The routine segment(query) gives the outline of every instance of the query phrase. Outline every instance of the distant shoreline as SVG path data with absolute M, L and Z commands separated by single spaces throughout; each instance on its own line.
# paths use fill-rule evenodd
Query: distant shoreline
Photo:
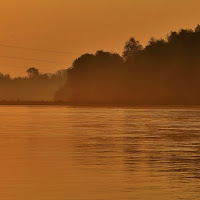
M 145 104 L 123 103 L 76 103 L 60 101 L 0 101 L 0 106 L 7 106 L 5 105 L 16 106 L 20 105 L 23 106 L 43 106 L 53 105 L 57 106 L 61 105 L 66 106 L 103 106 L 108 106 L 113 107 L 111 106 L 122 107 L 193 107 L 200 106 L 200 104 L 162 104 Z
M 0 105 L 68 105 L 66 102 L 54 101 L 0 101 Z

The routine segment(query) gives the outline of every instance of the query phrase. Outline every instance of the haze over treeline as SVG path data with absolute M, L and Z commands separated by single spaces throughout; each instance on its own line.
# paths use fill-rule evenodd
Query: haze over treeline
M 66 70 L 60 70 L 53 74 L 49 73 L 45 73 L 45 74 L 40 73 L 38 69 L 37 69 L 33 67 L 27 70 L 27 76 L 25 77 L 21 77 L 11 78 L 9 74 L 5 74 L 0 73 L 0 100 L 15 101 L 46 101 L 53 100 L 55 92 L 65 83 L 66 79 Z
M 45 94 L 45 90 L 49 91 L 47 97 L 51 100 L 51 92 L 56 91 L 53 98 L 57 101 L 64 101 L 70 103 L 101 103 L 124 104 L 200 104 L 200 95 L 199 91 L 200 87 L 200 26 L 198 25 L 194 30 L 189 29 L 185 30 L 183 29 L 177 32 L 172 32 L 164 39 L 159 39 L 151 38 L 148 44 L 144 47 L 133 37 L 126 42 L 122 55 L 110 52 L 98 51 L 94 54 L 85 54 L 75 60 L 71 67 L 64 71 L 64 76 L 66 79 L 65 84 L 56 90 L 62 84 L 64 79 L 57 76 L 56 81 L 52 78 L 42 79 L 43 75 L 39 78 L 28 77 L 23 80 L 20 78 L 16 79 L 9 79 L 1 84 L 0 91 L 12 83 L 22 94 L 26 95 L 26 91 L 30 92 L 33 85 L 35 86 L 34 95 L 32 100 L 38 99 L 41 93 Z M 22 80 L 20 85 L 14 84 L 18 79 Z M 0 80 L 2 83 L 2 78 L 7 76 L 0 75 Z M 19 94 L 16 89 L 15 98 Z M 28 89 L 22 91 L 25 86 Z M 33 84 L 27 85 L 28 81 Z M 11 94 L 9 90 L 4 90 Z
M 200 87 L 200 27 L 199 25 L 193 30 L 189 29 L 185 30 L 183 29 L 177 32 L 172 32 L 164 39 L 159 39 L 151 38 L 147 46 L 143 47 L 135 38 L 131 38 L 126 42 L 122 56 L 118 54 L 114 53 L 99 51 L 95 54 L 86 54 L 75 60 L 72 66 L 68 71 L 68 78 L 66 83 L 55 95 L 56 100 L 62 100 L 71 102 L 86 103 L 120 103 L 143 104 L 200 104 L 200 95 L 199 91 Z

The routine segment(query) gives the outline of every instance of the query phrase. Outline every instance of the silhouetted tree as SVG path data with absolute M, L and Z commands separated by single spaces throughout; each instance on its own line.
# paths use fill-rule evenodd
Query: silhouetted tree
M 10 75 L 9 74 L 5 74 L 5 75 L 0 72 L 0 80 L 11 80 Z
M 135 58 L 133 57 L 137 56 L 138 53 L 143 50 L 143 46 L 141 45 L 139 41 L 135 40 L 134 36 L 133 38 L 132 36 L 126 43 L 124 47 L 123 56 L 124 59 L 126 60 L 130 58 Z
M 200 32 L 200 26 L 199 23 L 195 29 L 195 32 Z
M 27 71 L 27 72 L 29 76 L 29 78 L 34 78 L 39 77 L 40 74 L 38 69 L 37 69 L 33 67 L 31 69 L 30 67 Z

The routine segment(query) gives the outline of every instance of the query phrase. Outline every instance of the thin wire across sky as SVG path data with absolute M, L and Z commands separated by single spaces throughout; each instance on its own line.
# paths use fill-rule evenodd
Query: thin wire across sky
M 61 54 L 66 54 L 75 55 L 79 55 L 81 54 L 70 52 L 61 51 L 51 50 L 42 49 L 32 48 L 20 46 L 14 46 L 10 45 L 0 44 L 1 47 L 12 48 L 21 49 L 35 51 L 47 52 Z
M 70 52 L 61 51 L 51 50 L 42 49 L 32 48 L 20 46 L 14 46 L 10 45 L 0 44 L 0 47 L 12 48 L 19 49 L 27 50 L 32 51 L 46 52 L 60 54 L 64 54 L 77 55 L 77 56 L 81 54 Z M 4 55 L 0 55 L 0 58 L 6 58 L 10 59 L 25 60 L 32 61 L 43 62 L 57 64 L 63 64 L 63 63 L 55 61 L 46 60 L 40 59 L 30 58 L 20 57 L 10 56 Z

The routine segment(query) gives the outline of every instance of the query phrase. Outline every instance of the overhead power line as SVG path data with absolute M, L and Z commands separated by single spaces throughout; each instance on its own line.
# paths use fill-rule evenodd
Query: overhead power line
M 8 67 L 14 67 L 17 68 L 15 67 L 21 68 L 28 67 L 31 65 L 29 64 L 24 64 L 18 65 L 14 64 L 0 63 L 0 68 L 5 66 Z M 58 65 L 61 67 L 67 68 L 66 65 L 62 64 Z M 39 66 L 41 66 L 40 64 Z M 37 66 L 38 68 L 38 65 Z
M 12 48 L 21 49 L 34 51 L 47 52 L 53 53 L 64 54 L 79 55 L 81 54 L 75 53 L 62 51 L 50 50 L 42 49 L 32 48 L 20 46 L 14 46 L 10 45 L 0 44 L 1 47 Z
M 15 59 L 26 60 L 33 61 L 42 62 L 53 63 L 58 64 L 62 64 L 64 63 L 54 61 L 44 60 L 37 59 L 27 58 L 18 57 L 10 56 L 0 56 L 0 58 L 4 58 Z

